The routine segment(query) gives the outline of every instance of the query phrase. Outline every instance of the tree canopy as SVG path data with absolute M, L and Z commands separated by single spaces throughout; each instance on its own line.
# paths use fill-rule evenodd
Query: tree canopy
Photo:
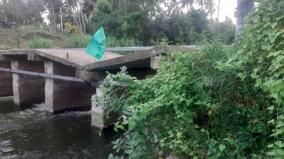
M 196 44 L 203 40 L 221 39 L 226 43 L 232 43 L 234 36 L 234 24 L 229 20 L 221 23 L 213 18 L 213 13 L 217 10 L 213 0 L 77 0 L 2 0 L 0 3 L 1 21 L 15 22 L 19 25 L 24 25 L 45 24 L 44 18 L 48 20 L 49 24 L 52 28 L 63 29 L 63 28 L 84 33 L 92 34 L 102 25 L 105 29 L 108 37 L 115 39 L 128 39 L 132 41 L 136 41 L 136 45 L 173 44 Z M 226 34 L 221 35 L 223 30 L 226 30 Z M 68 25 L 63 24 L 68 23 Z
M 216 31 L 226 30 L 230 29 L 228 37 L 234 36 L 234 26 L 232 22 L 226 21 L 226 26 L 219 22 L 216 26 L 216 20 L 212 19 L 212 15 L 215 9 L 215 6 L 212 0 L 185 0 L 179 1 L 173 0 L 169 1 L 161 0 L 145 0 L 141 1 L 137 0 L 99 0 L 95 2 L 95 6 L 93 14 L 91 17 L 89 25 L 89 32 L 94 32 L 99 26 L 104 26 L 108 34 L 117 38 L 123 37 L 124 38 L 139 39 L 142 45 L 148 45 L 159 44 L 166 41 L 169 44 L 194 44 L 199 42 L 203 39 L 212 39 L 218 37 L 220 33 Z M 212 30 L 213 26 L 218 27 L 229 27 L 225 28 Z M 225 42 L 228 43 L 233 42 L 230 40 Z

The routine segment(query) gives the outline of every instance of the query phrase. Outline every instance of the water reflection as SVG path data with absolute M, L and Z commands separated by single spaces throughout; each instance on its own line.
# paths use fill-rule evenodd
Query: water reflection
M 90 112 L 74 112 L 58 115 L 53 115 L 45 112 L 42 105 L 37 106 L 23 111 L 15 111 L 17 110 L 12 103 L 0 101 L 0 158 L 3 159 L 78 159 L 101 159 L 106 158 L 111 151 L 111 145 L 110 143 L 114 136 L 112 135 L 104 135 L 100 136 L 98 130 L 91 127 L 91 116 Z

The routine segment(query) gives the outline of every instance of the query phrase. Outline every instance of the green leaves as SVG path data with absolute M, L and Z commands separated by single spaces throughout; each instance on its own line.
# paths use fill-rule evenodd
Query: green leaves
M 219 144 L 219 150 L 222 152 L 225 150 L 226 146 L 221 144 L 220 146 Z
M 255 84 L 256 87 L 261 89 L 268 94 L 260 95 L 271 102 L 266 108 L 272 116 L 267 119 L 269 125 L 275 126 L 274 131 L 269 133 L 273 137 L 274 143 L 272 144 L 266 143 L 270 149 L 267 154 L 271 157 L 278 158 L 283 158 L 284 147 L 281 145 L 284 141 L 283 135 L 284 133 L 284 126 L 283 122 L 284 106 L 284 84 L 283 70 L 284 66 L 284 42 L 283 29 L 284 25 L 283 8 L 283 2 L 278 0 L 262 0 L 256 12 L 251 16 L 252 20 L 247 29 L 242 40 L 239 45 L 239 49 L 237 58 L 234 58 L 235 64 L 241 64 L 242 70 L 237 71 L 239 75 L 243 75 L 245 71 L 248 76 L 239 76 L 242 79 L 251 77 Z
M 263 0 L 254 14 L 255 19 L 251 22 L 239 43 L 231 47 L 225 47 L 219 44 L 210 45 L 197 52 L 183 53 L 177 52 L 168 54 L 163 61 L 160 68 L 155 76 L 139 81 L 128 75 L 125 69 L 115 75 L 108 75 L 103 85 L 103 89 L 106 97 L 106 111 L 117 111 L 122 118 L 117 124 L 117 128 L 126 131 L 115 144 L 117 150 L 129 158 L 156 158 L 173 155 L 182 158 L 205 158 L 212 159 L 235 158 L 252 158 L 256 159 L 265 158 L 283 158 L 284 152 L 284 63 L 284 42 L 283 29 L 284 19 L 278 7 L 279 0 Z

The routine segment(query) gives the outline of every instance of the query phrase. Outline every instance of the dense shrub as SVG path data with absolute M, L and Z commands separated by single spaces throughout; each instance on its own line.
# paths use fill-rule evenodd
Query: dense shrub
M 64 29 L 70 33 L 78 33 L 79 32 L 79 28 L 71 23 L 70 22 L 66 22 L 65 24 L 64 22 Z
M 87 47 L 88 44 L 91 38 L 91 36 L 90 35 L 78 34 L 74 34 L 65 39 L 65 47 L 68 48 L 83 48 Z
M 78 34 L 74 34 L 69 37 L 65 39 L 65 47 L 68 48 L 83 48 L 87 47 L 88 44 L 91 38 L 91 36 L 89 35 Z M 113 37 L 106 37 L 106 46 L 109 47 L 126 47 L 135 46 L 139 46 L 139 44 L 136 40 L 130 39 L 120 38 L 122 39 L 117 39 Z
M 88 44 L 91 38 L 91 36 L 90 35 L 78 34 L 74 34 L 70 36 L 66 38 L 65 39 L 65 47 L 68 48 L 83 48 L 87 47 Z
M 235 57 L 231 58 L 232 64 L 232 68 L 237 68 L 239 71 L 239 75 L 243 80 L 252 79 L 255 83 L 255 87 L 264 91 L 267 93 L 267 98 L 274 101 L 270 105 L 266 105 L 266 107 L 273 116 L 268 122 L 274 129 L 270 139 L 274 141 L 269 146 L 269 156 L 276 158 L 283 158 L 284 154 L 284 0 L 262 0 L 258 9 L 250 18 L 250 24 L 244 34 L 243 38 L 238 45 L 239 49 Z
M 29 48 L 49 48 L 53 47 L 53 44 L 51 40 L 38 37 L 36 37 L 32 38 L 32 39 L 27 42 L 29 43 L 27 43 Z
M 125 132 L 119 139 L 114 142 L 114 148 L 125 157 L 134 159 L 145 158 L 159 158 L 171 155 L 181 158 L 203 158 L 216 159 L 255 158 L 253 159 L 272 158 L 281 159 L 284 155 L 284 73 L 284 13 L 284 2 L 279 0 L 264 0 L 260 2 L 259 7 L 252 16 L 249 24 L 239 43 L 232 47 L 227 47 L 217 44 L 208 46 L 199 51 L 188 53 L 173 53 L 168 55 L 161 64 L 157 74 L 153 77 L 140 81 L 128 75 L 125 69 L 115 75 L 108 75 L 102 86 L 104 96 L 103 100 L 107 112 L 118 112 L 121 116 L 116 125 L 116 129 L 120 129 Z
M 120 38 L 122 39 L 117 39 L 113 37 L 107 37 L 106 42 L 107 47 L 128 47 L 135 46 L 139 46 L 142 44 L 138 44 L 140 43 L 136 40 L 132 39 Z
M 90 35 L 78 34 L 72 34 L 72 35 L 66 38 L 65 39 L 65 47 L 68 48 L 83 48 L 87 47 L 88 44 L 91 38 L 91 36 Z
M 230 19 L 226 19 L 226 21 L 222 22 L 217 22 L 219 23 L 213 22 L 211 22 L 209 26 L 210 33 L 209 31 L 208 35 L 208 39 L 221 41 L 223 43 L 229 45 L 233 44 L 235 41 L 235 26 Z
M 266 123 L 270 115 L 266 113 L 266 108 L 262 105 L 269 105 L 269 100 L 263 98 L 261 90 L 254 88 L 252 81 L 241 81 L 237 74 L 223 68 L 217 61 L 223 62 L 228 58 L 227 49 L 215 45 L 200 52 L 192 53 L 175 53 L 166 58 L 158 72 L 154 77 L 140 81 L 126 75 L 123 72 L 116 75 L 109 75 L 103 85 L 103 92 L 105 95 L 105 101 L 109 112 L 115 111 L 121 114 L 121 123 L 117 123 L 117 128 L 127 130 L 122 138 L 115 142 L 115 146 L 124 150 L 124 153 L 130 158 L 154 158 L 173 154 L 180 157 L 213 158 L 235 158 L 239 156 L 245 157 L 255 154 L 265 154 L 265 150 L 269 135 L 272 131 Z M 127 85 L 129 90 L 124 94 L 118 96 L 116 92 L 121 92 L 117 85 Z

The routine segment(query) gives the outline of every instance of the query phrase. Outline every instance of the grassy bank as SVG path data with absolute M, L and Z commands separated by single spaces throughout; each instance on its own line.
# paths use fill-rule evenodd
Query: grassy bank
M 71 33 L 54 30 L 50 29 L 46 27 L 34 26 L 22 26 L 16 29 L 0 29 L 0 50 L 12 49 L 39 48 L 85 48 L 87 45 L 92 35 L 84 35 L 80 33 Z M 118 39 L 111 37 L 106 37 L 106 43 L 107 47 L 117 47 L 136 46 L 140 46 L 141 44 L 133 39 L 129 39 L 121 38 L 123 39 Z
M 16 29 L 0 29 L 0 49 L 16 49 L 18 48 L 22 49 L 29 48 L 29 43 L 36 38 L 38 38 L 46 40 L 53 44 L 52 47 L 59 48 L 63 47 L 64 45 L 63 40 L 66 36 L 70 36 L 67 33 L 56 31 L 51 30 L 45 27 L 33 26 L 22 26 Z

